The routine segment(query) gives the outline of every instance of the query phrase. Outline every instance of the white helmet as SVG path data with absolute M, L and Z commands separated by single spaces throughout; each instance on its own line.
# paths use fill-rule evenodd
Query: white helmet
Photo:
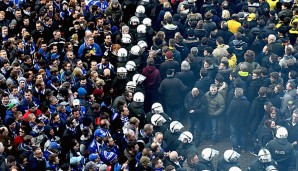
M 128 71 L 135 71 L 136 69 L 136 65 L 134 61 L 128 61 L 125 66 L 125 67 L 127 70 Z
M 141 74 L 135 74 L 132 79 L 133 82 L 137 84 L 142 84 L 143 82 L 146 78 L 146 77 Z
M 122 34 L 121 42 L 127 44 L 131 43 L 131 35 L 129 34 Z
M 139 53 L 141 49 L 138 45 L 135 45 L 131 48 L 130 53 L 134 55 L 139 55 Z
M 235 166 L 234 166 L 230 168 L 229 171 L 242 171 L 239 167 Z
M 138 25 L 137 29 L 137 33 L 141 33 L 145 34 L 146 32 L 146 26 L 143 24 L 139 24 L 141 25 Z
M 272 161 L 272 158 L 269 150 L 265 149 L 261 149 L 258 154 L 258 160 L 262 163 L 267 163 Z
M 126 90 L 132 92 L 134 92 L 136 87 L 136 84 L 132 81 L 128 81 L 130 82 L 127 82 L 126 86 Z
M 278 171 L 276 167 L 272 165 L 270 165 L 266 167 L 266 171 Z
M 145 13 L 145 7 L 143 5 L 139 5 L 138 7 L 137 5 L 136 12 L 137 13 Z
M 176 132 L 180 132 L 182 128 L 183 130 L 184 126 L 178 121 L 174 121 L 170 123 L 170 130 L 172 133 Z
M 145 41 L 141 40 L 136 44 L 141 48 L 147 48 L 148 46 L 148 45 Z
M 185 131 L 181 133 L 178 139 L 180 141 L 186 143 L 184 142 L 191 143 L 193 139 L 193 137 L 192 133 L 188 131 Z
M 153 113 L 157 114 L 164 113 L 163 106 L 159 103 L 154 103 L 151 108 L 152 112 Z
M 117 68 L 117 77 L 120 79 L 125 79 L 127 75 L 127 71 L 124 67 L 121 67 Z
M 124 48 L 120 48 L 117 53 L 117 57 L 118 55 L 117 60 L 120 62 L 125 62 L 127 59 L 127 53 L 128 53 L 126 49 Z
M 152 20 L 149 18 L 144 18 L 142 22 L 145 26 L 151 26 L 152 24 Z
M 154 114 L 151 118 L 151 123 L 155 126 L 160 125 L 160 123 L 165 123 L 166 121 L 166 120 L 162 115 L 158 114 Z
M 133 97 L 133 101 L 136 102 L 143 103 L 144 101 L 144 94 L 140 92 L 136 92 Z
M 207 161 L 211 161 L 211 160 L 219 155 L 219 151 L 211 148 L 206 148 L 204 149 L 203 149 L 201 154 L 202 158 L 206 160 Z
M 130 19 L 130 23 L 129 21 L 130 25 L 134 25 L 132 24 L 135 23 L 138 25 L 140 22 L 138 17 L 134 16 L 133 15 Z
M 224 159 L 225 161 L 231 163 L 229 162 L 234 163 L 238 163 L 238 161 L 241 155 L 237 152 L 233 150 L 229 149 L 231 150 L 226 150 L 224 153 Z
M 286 128 L 284 127 L 280 127 L 278 128 L 277 129 L 276 134 L 276 138 L 287 138 L 288 136 L 288 132 Z

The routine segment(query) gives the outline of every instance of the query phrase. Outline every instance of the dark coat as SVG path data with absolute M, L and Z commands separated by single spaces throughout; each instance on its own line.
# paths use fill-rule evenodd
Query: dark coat
M 168 146 L 168 150 L 171 151 L 175 151 L 178 146 L 180 145 L 180 141 L 178 141 L 179 135 L 180 137 L 180 132 L 174 133 L 169 132 L 171 131 L 166 131 L 164 134 L 164 140 Z
M 190 119 L 197 119 L 202 117 L 207 111 L 207 101 L 205 97 L 203 92 L 199 92 L 199 95 L 195 97 L 193 97 L 191 91 L 186 95 L 184 102 L 184 106 L 186 111 L 189 115 Z M 190 110 L 194 110 L 194 113 L 189 113 Z
M 217 165 L 217 171 L 227 171 L 232 167 L 237 166 L 239 167 L 238 163 L 230 162 L 225 161 L 223 157 L 219 159 Z
M 230 104 L 228 109 L 227 112 L 228 117 L 230 121 L 230 124 L 237 128 L 241 128 L 245 124 L 247 113 L 247 111 L 249 111 L 250 104 L 246 97 L 244 96 L 240 97 L 237 97 L 239 98 L 234 97 Z
M 166 61 L 161 64 L 159 68 L 160 73 L 161 77 L 161 81 L 162 80 L 166 78 L 166 71 L 169 69 L 175 69 L 175 72 L 179 72 L 180 70 L 180 66 L 178 62 L 174 60 L 168 60 L 170 61 Z
M 46 169 L 46 162 L 45 158 L 44 158 L 40 161 L 36 159 L 32 154 L 29 158 L 29 170 L 32 171 L 45 171 Z
M 249 116 L 247 120 L 250 127 L 249 131 L 252 133 L 254 133 L 259 125 L 263 117 L 265 111 L 264 109 L 264 105 L 267 100 L 267 98 L 265 97 L 256 97 L 252 103 L 252 104 L 249 111 Z
M 197 149 L 196 148 L 193 144 L 189 143 L 181 143 L 179 147 L 178 147 L 176 151 L 177 151 L 180 156 L 184 156 L 183 157 L 185 160 L 189 154 L 193 152 L 196 152 Z
M 181 71 L 183 72 L 178 72 L 176 76 L 177 78 L 181 80 L 184 85 L 187 86 L 188 90 L 191 90 L 194 86 L 195 80 L 194 73 L 191 71 Z
M 162 81 L 158 90 L 158 91 L 162 96 L 164 99 L 165 103 L 171 106 L 181 105 L 181 93 L 185 92 L 187 89 L 187 88 L 179 79 L 171 77 L 168 77 Z
M 212 161 L 208 161 L 204 159 L 201 157 L 200 158 L 198 166 L 198 170 L 202 170 L 215 171 L 214 165 L 213 165 Z
M 197 88 L 204 93 L 208 92 L 210 87 L 210 86 L 213 82 L 212 78 L 209 76 L 205 76 L 207 77 L 204 77 L 200 79 L 195 83 L 195 87 Z

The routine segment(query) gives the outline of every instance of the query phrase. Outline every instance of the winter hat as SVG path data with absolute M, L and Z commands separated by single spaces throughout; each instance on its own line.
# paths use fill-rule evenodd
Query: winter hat
M 112 0 L 112 5 L 115 5 L 119 3 L 118 0 Z
M 98 167 L 98 171 L 107 171 L 108 167 L 106 164 L 103 164 Z
M 117 158 L 117 155 L 113 152 L 102 151 L 101 156 L 101 157 L 103 160 L 103 161 L 111 163 Z
M 16 105 L 18 104 L 15 102 L 11 102 L 8 104 L 8 108 L 11 109 Z
M 101 129 L 97 129 L 94 133 L 95 138 L 96 137 L 99 137 L 103 138 L 107 136 L 107 134 Z
M 50 58 L 55 60 L 59 58 L 58 54 L 56 53 L 54 53 L 50 56 L 52 57 Z
M 73 165 L 81 161 L 82 157 L 80 156 L 76 157 L 72 157 L 70 160 L 70 164 Z
M 167 51 L 165 55 L 167 59 L 173 59 L 173 55 L 172 51 Z
M 85 88 L 80 87 L 78 90 L 78 96 L 81 97 L 86 95 L 87 94 L 87 90 L 86 92 Z
M 6 79 L 3 74 L 0 74 L 0 81 L 6 81 Z
M 6 85 L 9 86 L 10 85 L 14 85 L 14 83 L 12 79 L 7 79 L 6 81 Z
M 14 19 L 13 19 L 10 24 L 11 25 L 15 25 L 16 26 L 17 25 L 17 21 Z
M 56 142 L 54 141 L 50 143 L 49 148 L 50 149 L 58 149 L 59 151 L 60 147 L 60 145 Z
M 23 77 L 19 77 L 18 80 L 18 82 L 22 82 L 20 81 L 26 82 L 26 79 Z
M 96 89 L 93 91 L 93 95 L 96 96 L 101 96 L 103 94 L 103 90 L 101 89 Z
M 94 162 L 91 161 L 87 163 L 85 167 L 85 171 L 89 171 L 91 169 L 96 169 L 97 166 L 96 165 Z
M 76 106 L 80 105 L 80 100 L 79 99 L 75 99 L 74 101 L 73 99 L 73 106 Z
M 183 61 L 181 64 L 181 70 L 184 71 L 189 71 L 190 69 L 190 65 L 188 61 Z
M 89 158 L 89 161 L 93 161 L 97 159 L 99 156 L 99 155 L 95 153 L 91 153 L 88 158 Z
M 256 18 L 256 14 L 252 13 L 248 15 L 247 21 L 251 21 L 255 19 Z
M 125 26 L 122 26 L 122 32 L 126 31 L 124 30 L 129 31 L 129 27 L 127 25 L 123 25 Z
M 63 4 L 67 4 L 68 6 L 68 2 L 64 0 L 62 3 Z
M 142 166 L 145 166 L 150 163 L 150 161 L 149 157 L 145 156 L 142 156 L 140 160 L 140 164 L 141 162 Z

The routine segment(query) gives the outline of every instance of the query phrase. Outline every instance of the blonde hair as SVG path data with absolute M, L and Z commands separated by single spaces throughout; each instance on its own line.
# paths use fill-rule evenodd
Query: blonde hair
M 163 3 L 163 7 L 167 8 L 171 7 L 170 3 L 166 1 L 166 2 Z
M 82 69 L 81 69 L 78 67 L 77 67 L 73 70 L 73 74 L 75 77 L 79 77 L 83 75 Z
M 164 22 L 167 18 L 172 17 L 172 15 L 168 10 L 166 13 L 165 11 L 164 18 Z
M 223 10 L 222 13 L 222 19 L 229 19 L 230 17 L 230 12 L 227 10 Z

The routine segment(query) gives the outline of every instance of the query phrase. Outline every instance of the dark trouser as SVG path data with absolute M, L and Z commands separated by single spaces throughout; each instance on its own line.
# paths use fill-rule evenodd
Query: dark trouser
M 237 127 L 234 126 L 230 124 L 230 140 L 231 138 L 233 148 L 236 149 L 240 147 L 240 148 L 244 148 L 245 144 L 245 134 L 244 134 L 245 132 L 243 128 Z
M 203 122 L 203 118 L 193 118 L 189 117 L 188 120 L 189 127 L 189 131 L 193 134 L 194 138 L 195 145 L 199 145 L 201 141 L 201 135 Z
M 183 110 L 183 109 L 182 105 L 172 105 L 166 104 L 166 113 L 170 116 L 173 121 L 179 121 L 181 116 L 182 116 Z

